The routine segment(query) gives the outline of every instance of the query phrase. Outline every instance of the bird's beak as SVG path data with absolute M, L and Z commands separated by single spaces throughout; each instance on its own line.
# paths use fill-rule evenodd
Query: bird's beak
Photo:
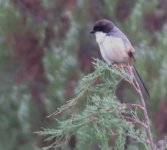
M 96 32 L 93 30 L 91 30 L 90 33 L 93 34 Z

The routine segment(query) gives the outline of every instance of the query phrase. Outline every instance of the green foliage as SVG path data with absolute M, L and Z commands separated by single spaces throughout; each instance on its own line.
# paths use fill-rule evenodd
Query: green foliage
M 126 138 L 126 134 L 134 140 L 128 145 L 134 145 L 139 146 L 139 143 L 142 143 L 145 148 L 143 148 L 149 150 L 149 145 L 146 144 L 147 138 L 144 128 L 137 126 L 133 123 L 129 122 L 124 118 L 124 114 L 128 114 L 128 116 L 132 116 L 139 120 L 137 114 L 136 109 L 129 109 L 125 104 L 121 104 L 118 99 L 114 96 L 114 92 L 117 85 L 121 77 L 127 78 L 126 74 L 122 68 L 120 72 L 114 68 L 111 68 L 107 65 L 101 61 L 97 60 L 95 64 L 95 71 L 87 76 L 82 80 L 84 85 L 76 97 L 60 108 L 58 110 L 54 115 L 56 115 L 68 109 L 68 113 L 70 114 L 69 118 L 61 121 L 56 119 L 59 126 L 55 129 L 47 129 L 47 128 L 42 131 L 36 132 L 48 138 L 46 139 L 55 141 L 49 146 L 44 148 L 47 149 L 53 147 L 57 149 L 61 147 L 68 147 L 68 141 L 72 135 L 76 137 L 77 142 L 76 149 L 92 149 L 92 147 L 97 146 L 98 148 L 106 150 L 112 147 L 116 150 L 124 150 Z M 80 110 L 76 110 L 73 112 L 77 107 L 81 101 L 85 101 L 85 106 L 82 111 Z M 93 85 L 95 80 L 99 78 L 98 84 Z

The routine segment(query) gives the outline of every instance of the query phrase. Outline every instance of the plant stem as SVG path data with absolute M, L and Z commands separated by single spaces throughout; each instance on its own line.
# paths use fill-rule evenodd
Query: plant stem
M 150 145 L 152 150 L 155 150 L 155 145 L 154 144 L 152 135 L 150 127 L 149 119 L 147 110 L 144 98 L 139 85 L 135 77 L 134 78 L 134 82 L 132 83 L 138 93 L 140 97 L 141 104 L 143 108 L 143 111 L 145 119 L 146 128 L 145 128 L 147 133 L 148 139 L 149 137 Z M 136 84 L 134 84 L 135 81 Z
M 61 107 L 57 110 L 51 114 L 46 117 L 49 118 L 53 116 L 54 115 L 55 116 L 59 114 L 65 110 L 74 106 L 75 104 L 76 106 L 76 100 L 81 99 L 79 98 L 83 96 L 83 95 L 89 88 L 90 87 L 96 83 L 100 78 L 100 76 L 97 76 L 96 78 L 83 88 L 84 90 L 80 92 L 76 98 L 68 101 L 67 100 L 66 104 Z
M 142 93 L 140 92 L 142 91 L 138 92 L 139 93 L 141 102 L 144 109 L 143 109 L 145 120 L 147 127 L 146 129 L 148 137 L 150 141 L 151 149 L 154 150 L 155 150 L 155 148 L 154 144 L 153 139 L 150 128 L 149 121 L 148 113 L 146 107 L 144 98 Z

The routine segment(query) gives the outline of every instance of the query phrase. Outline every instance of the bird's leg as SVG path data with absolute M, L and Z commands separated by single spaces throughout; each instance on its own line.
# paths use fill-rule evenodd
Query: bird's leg
M 133 67 L 128 63 L 123 65 L 125 72 L 129 75 L 127 77 L 130 82 L 133 82 L 134 76 L 133 71 Z
M 131 66 L 128 62 L 128 65 L 126 67 L 127 70 L 130 76 L 129 75 L 129 80 L 133 83 L 136 88 L 136 89 L 140 89 L 139 83 L 137 81 L 134 75 L 133 70 L 133 66 Z
M 131 76 L 132 72 L 132 66 L 128 63 L 126 64 L 122 64 L 123 68 L 124 68 L 125 72 L 129 73 Z
M 131 76 L 133 72 L 132 69 L 133 69 L 131 65 L 128 63 L 129 64 L 125 65 L 125 69 L 129 72 L 127 73 L 130 73 Z
M 121 71 L 122 68 L 125 72 L 126 73 L 129 75 L 127 77 L 130 82 L 132 82 L 134 77 L 133 72 L 133 67 L 129 64 L 131 63 L 114 63 L 113 65 L 117 70 Z
M 115 69 L 120 70 L 120 66 L 121 65 L 117 64 L 112 65 L 115 67 L 113 68 L 117 68 Z
M 115 67 L 113 68 L 116 68 L 118 70 L 119 70 L 125 66 L 121 63 L 114 62 L 114 63 L 111 64 Z

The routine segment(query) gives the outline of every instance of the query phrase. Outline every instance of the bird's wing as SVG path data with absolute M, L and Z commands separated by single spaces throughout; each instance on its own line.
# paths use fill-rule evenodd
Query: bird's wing
M 112 33 L 110 34 L 113 36 L 118 37 L 122 39 L 126 48 L 127 53 L 128 51 L 128 57 L 129 55 L 130 59 L 131 57 L 134 62 L 135 60 L 133 53 L 135 52 L 135 50 L 131 44 L 127 37 L 119 28 L 115 27 L 115 31 Z M 133 68 L 133 72 L 136 79 L 139 83 L 139 85 L 142 91 L 144 90 L 147 94 L 148 96 L 149 94 L 149 93 L 141 77 L 138 72 L 133 63 L 132 64 Z
M 130 42 L 127 37 L 119 28 L 115 27 L 113 32 L 111 34 L 112 36 L 121 38 L 123 41 L 126 48 L 126 50 L 129 54 L 130 51 L 132 54 L 136 51 L 135 50 Z

